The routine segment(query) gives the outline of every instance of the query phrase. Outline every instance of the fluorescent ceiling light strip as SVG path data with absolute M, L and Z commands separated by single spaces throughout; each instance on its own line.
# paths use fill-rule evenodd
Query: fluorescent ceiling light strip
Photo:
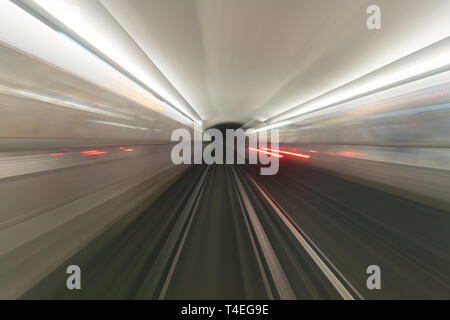
M 52 97 L 43 95 L 28 91 L 6 87 L 0 84 L 0 93 L 14 96 L 32 100 L 35 100 L 66 108 L 97 114 L 110 117 L 126 119 L 130 120 L 133 118 L 115 113 L 110 112 L 78 103 L 56 99 Z
M 86 50 L 108 65 L 138 87 L 148 93 L 166 106 L 178 113 L 189 120 L 199 124 L 199 120 L 193 118 L 175 106 L 169 101 L 163 97 L 157 92 L 135 77 L 109 57 L 104 53 L 88 42 L 80 35 L 70 28 L 48 10 L 48 5 L 43 4 L 54 3 L 57 2 L 47 1 L 43 2 L 34 0 L 32 1 L 48 14 L 54 18 L 61 24 L 67 27 L 68 30 L 59 26 L 48 18 L 38 12 L 35 7 L 29 4 L 29 1 L 17 0 L 10 0 L 14 3 L 42 22 L 56 31 L 67 37 Z
M 349 83 L 310 100 L 272 117 L 271 122 L 279 121 L 288 119 L 314 111 L 326 108 L 370 94 L 388 89 L 389 86 L 400 85 L 402 81 L 408 81 L 408 79 L 413 79 L 437 70 L 444 71 L 450 68 L 450 36 L 426 48 L 421 49 L 412 54 L 407 56 Z M 392 68 L 392 72 L 386 71 Z M 429 51 L 422 52 L 424 49 Z
M 281 127 L 293 124 L 298 124 L 302 121 L 323 116 L 330 113 L 343 112 L 348 112 L 357 109 L 365 110 L 364 108 L 368 106 L 372 109 L 377 106 L 382 107 L 384 103 L 392 101 L 399 101 L 404 104 L 404 99 L 408 97 L 415 96 L 419 97 L 426 93 L 425 99 L 430 99 L 429 95 L 440 96 L 448 95 L 448 91 L 450 70 L 425 78 L 416 80 L 406 84 L 388 89 L 365 96 L 350 100 L 332 106 L 327 108 L 323 108 L 316 110 L 282 121 L 257 128 L 252 128 L 245 131 L 249 134 Z M 306 126 L 301 129 L 306 129 Z
M 85 120 L 89 122 L 90 122 L 104 125 L 120 127 L 132 129 L 136 129 L 141 130 L 148 131 L 150 130 L 149 128 L 141 127 L 134 126 L 120 123 L 106 121 L 96 120 Z

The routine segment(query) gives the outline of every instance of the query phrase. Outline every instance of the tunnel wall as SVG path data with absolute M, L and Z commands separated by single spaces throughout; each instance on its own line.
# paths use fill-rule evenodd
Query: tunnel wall
M 155 198 L 163 192 L 182 174 L 186 166 L 174 166 L 170 160 L 171 144 L 151 145 L 133 146 L 133 152 L 120 154 L 117 147 L 100 148 L 108 153 L 105 158 L 97 157 L 85 159 L 77 152 L 65 154 L 66 160 L 58 159 L 62 163 L 72 165 L 62 168 L 48 166 L 47 171 L 37 165 L 35 172 L 23 172 L 11 177 L 0 177 L 0 280 L 0 298 L 16 298 L 70 256 L 113 223 L 120 221 L 125 225 L 144 210 Z M 30 156 L 23 155 L 17 165 L 21 169 L 27 163 L 31 166 L 47 159 L 49 154 L 34 154 Z
M 183 165 L 175 166 L 170 159 L 170 153 L 173 145 L 169 139 L 174 128 L 184 128 L 192 132 L 190 122 L 171 115 L 164 104 L 152 104 L 129 91 L 129 96 L 123 94 L 124 89 L 113 92 L 0 42 L 0 284 L 0 298 L 16 298 L 100 233 L 116 222 L 121 221 L 118 225 L 125 225 L 144 210 L 155 199 L 174 183 L 188 167 Z
M 377 93 L 298 117 L 293 123 L 280 129 L 280 141 L 285 148 L 297 150 L 311 155 L 311 159 L 307 161 L 309 165 L 316 166 L 334 173 L 411 199 L 449 210 L 450 188 L 450 126 L 450 71 L 443 71 L 436 74 Z
M 170 141 L 170 135 L 173 129 L 182 127 L 191 130 L 192 128 L 187 122 L 181 123 L 159 113 L 163 107 L 156 104 L 149 104 L 145 101 L 141 104 L 136 103 L 133 96 L 127 97 L 110 91 L 86 81 L 17 50 L 0 43 L 0 125 L 0 138 L 37 138 L 117 140 L 123 140 L 153 142 Z

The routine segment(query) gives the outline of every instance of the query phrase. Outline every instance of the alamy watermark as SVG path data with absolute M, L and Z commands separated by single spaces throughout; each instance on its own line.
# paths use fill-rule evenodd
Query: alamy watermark
M 366 22 L 366 25 L 369 30 L 377 30 L 381 29 L 381 10 L 379 6 L 377 5 L 371 5 L 367 7 L 366 12 L 368 15 Z
M 366 281 L 366 285 L 369 290 L 373 290 L 375 289 L 380 290 L 381 288 L 381 270 L 379 266 L 377 265 L 372 265 L 368 266 L 366 271 L 369 276 Z
M 172 132 L 171 141 L 179 141 L 173 148 L 171 154 L 171 159 L 174 164 L 200 164 L 204 163 L 209 164 L 259 164 L 265 165 L 260 170 L 261 175 L 275 175 L 279 169 L 279 158 L 276 154 L 264 151 L 269 144 L 271 148 L 278 149 L 279 141 L 279 133 L 278 129 L 274 129 L 258 133 L 246 134 L 243 129 L 225 129 L 225 139 L 222 131 L 214 128 L 207 129 L 202 133 L 202 129 L 201 128 L 194 128 L 194 138 L 189 130 L 182 128 L 177 129 Z
M 69 276 L 66 281 L 66 287 L 70 290 L 80 290 L 81 288 L 81 270 L 79 266 L 77 265 L 69 265 L 66 270 L 66 273 L 70 275 Z

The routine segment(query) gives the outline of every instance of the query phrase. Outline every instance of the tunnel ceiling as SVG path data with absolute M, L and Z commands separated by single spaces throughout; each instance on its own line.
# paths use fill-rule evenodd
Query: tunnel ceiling
M 311 1 L 291 0 L 280 1 L 266 0 L 231 0 L 227 1 L 211 0 L 129 0 L 101 0 L 103 5 L 161 70 L 206 122 L 208 126 L 223 122 L 246 122 L 252 119 L 261 121 L 335 88 L 443 38 L 442 33 L 436 23 L 445 12 L 442 7 L 443 1 L 431 1 L 412 0 L 409 8 L 405 11 L 404 2 L 380 0 L 376 3 L 381 6 L 383 29 L 372 32 L 366 29 L 366 9 L 373 1 L 361 1 L 347 0 L 340 1 L 318 0 Z M 435 26 L 433 31 L 423 25 Z
M 366 24 L 368 7 L 373 4 L 373 0 L 282 0 L 69 0 L 49 1 L 43 0 L 18 0 L 34 10 L 38 18 L 45 16 L 50 23 L 58 25 L 65 34 L 76 34 L 77 41 L 99 53 L 102 60 L 106 57 L 111 60 L 114 67 L 118 66 L 148 92 L 154 92 L 187 117 L 197 123 L 203 120 L 203 128 L 226 122 L 246 123 L 246 128 L 257 127 L 268 120 L 275 121 L 288 110 L 301 111 L 306 102 L 340 90 L 335 90 L 377 70 L 408 56 L 450 36 L 450 21 L 447 16 L 450 9 L 450 2 L 446 0 L 410 0 L 406 6 L 404 1 L 379 0 L 375 3 L 381 8 L 381 30 L 368 30 Z M 41 53 L 36 56 L 60 67 L 73 60 L 56 56 L 53 51 Z M 79 67 L 74 63 L 66 70 L 80 73 Z M 94 73 L 85 72 L 84 78 L 91 78 Z M 78 9 L 78 14 L 71 14 L 72 6 Z M 114 91 L 124 90 L 122 85 Z M 9 39 L 11 33 L 4 32 Z
M 372 0 L 342 0 L 338 1 L 320 0 L 131 0 L 60 0 L 57 6 L 46 0 L 20 0 L 37 10 L 38 15 L 51 15 L 52 24 L 56 20 L 91 46 L 168 101 L 195 122 L 204 121 L 203 128 L 226 122 L 245 123 L 247 128 L 256 127 L 293 108 L 301 109 L 305 103 L 334 90 L 450 36 L 450 21 L 447 16 L 450 9 L 450 2 L 445 0 L 411 0 L 406 7 L 403 1 L 379 0 L 375 3 L 381 8 L 381 30 L 368 30 L 366 24 L 368 7 L 373 4 Z M 79 19 L 63 10 L 59 6 L 79 9 Z

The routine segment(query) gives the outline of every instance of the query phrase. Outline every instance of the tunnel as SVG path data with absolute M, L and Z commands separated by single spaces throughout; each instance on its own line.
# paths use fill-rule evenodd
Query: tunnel
M 450 299 L 450 2 L 446 0 L 344 0 L 338 1 L 314 0 L 1 0 L 0 5 L 0 299 L 41 300 L 359 300 Z

